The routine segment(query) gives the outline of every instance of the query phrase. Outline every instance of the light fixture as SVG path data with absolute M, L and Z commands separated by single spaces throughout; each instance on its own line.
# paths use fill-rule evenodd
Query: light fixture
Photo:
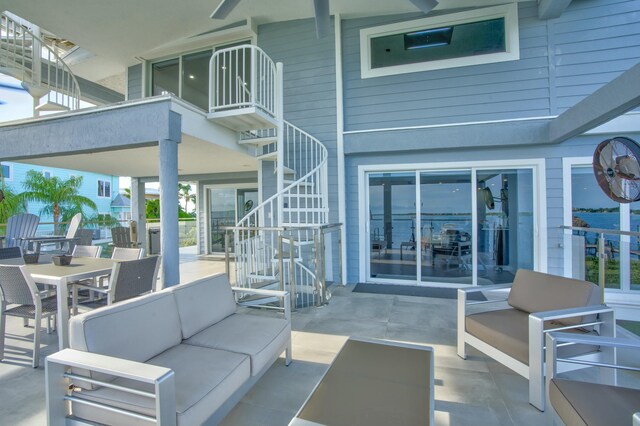
M 211 19 L 225 19 L 232 10 L 236 7 L 240 0 L 222 0 L 221 2 L 210 16 Z
M 328 35 L 330 31 L 330 21 L 329 0 L 314 0 L 315 19 L 316 29 L 316 34 L 318 39 L 322 38 Z
M 430 12 L 431 10 L 437 6 L 439 2 L 435 0 L 410 0 L 414 5 L 424 13 L 426 14 Z
M 195 79 L 195 75 L 191 74 L 188 75 L 189 79 Z

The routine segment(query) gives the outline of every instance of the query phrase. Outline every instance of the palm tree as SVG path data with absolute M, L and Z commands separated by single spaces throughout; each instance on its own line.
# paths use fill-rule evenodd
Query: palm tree
M 2 190 L 4 194 L 4 200 L 0 204 L 0 223 L 7 223 L 8 218 L 16 214 L 26 212 L 26 205 L 24 201 L 19 195 L 13 192 L 13 190 L 5 185 L 4 181 L 0 181 L 0 190 Z
M 55 176 L 47 178 L 41 173 L 30 169 L 27 173 L 26 180 L 22 183 L 26 191 L 19 195 L 23 200 L 41 202 L 45 205 L 39 214 L 49 214 L 53 216 L 54 230 L 56 234 L 59 232 L 59 224 L 61 216 L 67 211 L 72 210 L 76 212 L 82 212 L 82 207 L 88 207 L 96 211 L 97 207 L 93 200 L 78 194 L 82 183 L 82 177 L 70 177 L 69 179 L 63 180 Z
M 187 212 L 188 203 L 191 202 L 195 204 L 195 200 L 196 198 L 195 194 L 190 194 L 191 190 L 192 189 L 190 184 L 185 184 L 179 183 L 178 185 L 179 193 L 179 197 L 180 199 L 184 199 L 185 203 L 184 207 L 184 211 Z

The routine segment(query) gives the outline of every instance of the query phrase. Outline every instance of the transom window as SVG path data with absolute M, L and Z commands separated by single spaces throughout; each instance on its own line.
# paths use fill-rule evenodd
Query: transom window
M 13 169 L 11 165 L 7 164 L 0 164 L 2 177 L 5 180 L 9 181 L 13 180 Z
M 511 4 L 482 9 L 387 25 L 361 30 L 361 54 L 362 78 L 455 67 L 519 59 L 517 11 L 517 5 Z

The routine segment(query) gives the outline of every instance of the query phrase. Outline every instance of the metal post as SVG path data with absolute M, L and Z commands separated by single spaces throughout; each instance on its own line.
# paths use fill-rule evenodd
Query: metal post
M 229 232 L 230 231 L 226 230 L 224 235 L 225 259 L 225 270 L 228 277 L 230 277 L 230 265 L 229 244 Z M 236 276 L 236 285 L 238 285 L 237 278 Z
M 315 289 L 315 293 L 318 297 L 314 297 L 315 306 L 319 306 L 322 304 L 323 296 L 320 281 L 320 256 L 319 229 L 312 230 L 313 234 L 314 260 L 314 273 Z
M 326 273 L 325 250 L 325 240 L 324 231 L 321 229 L 319 229 L 320 247 L 319 259 L 320 259 L 320 277 L 321 292 L 322 290 L 321 296 L 322 304 L 327 303 L 326 294 Z
M 345 285 L 345 281 L 343 278 L 343 256 L 339 256 L 339 274 L 341 282 L 340 284 L 343 286 Z M 342 253 L 343 244 L 342 239 L 342 225 L 340 225 L 338 229 L 339 230 L 338 235 L 338 253 Z
M 294 241 L 292 235 L 289 238 L 289 256 L 290 260 L 289 269 L 289 276 L 291 299 L 291 307 L 294 312 L 296 309 L 297 298 L 296 289 L 295 279 L 294 256 Z
M 280 270 L 279 276 L 280 286 L 279 290 L 282 291 L 286 290 L 285 289 L 284 282 L 284 273 L 283 250 L 283 236 L 281 230 L 278 234 L 278 246 L 279 244 L 278 252 L 279 272 Z
M 598 239 L 598 268 L 599 272 L 598 277 L 598 283 L 601 288 L 601 294 L 602 302 L 604 305 L 605 293 L 605 259 L 606 257 L 604 249 L 605 249 L 605 242 L 604 233 L 600 233 Z

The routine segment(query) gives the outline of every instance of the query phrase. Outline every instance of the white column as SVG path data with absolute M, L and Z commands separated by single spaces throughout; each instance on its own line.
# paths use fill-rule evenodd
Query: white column
M 162 276 L 165 288 L 179 283 L 179 248 L 178 223 L 178 142 L 171 140 L 165 139 L 159 141 L 159 156 L 160 208 L 161 230 Z
M 137 222 L 138 228 L 138 241 L 148 254 L 147 240 L 146 217 L 145 190 L 145 183 L 140 181 L 138 178 L 131 178 L 131 218 Z

